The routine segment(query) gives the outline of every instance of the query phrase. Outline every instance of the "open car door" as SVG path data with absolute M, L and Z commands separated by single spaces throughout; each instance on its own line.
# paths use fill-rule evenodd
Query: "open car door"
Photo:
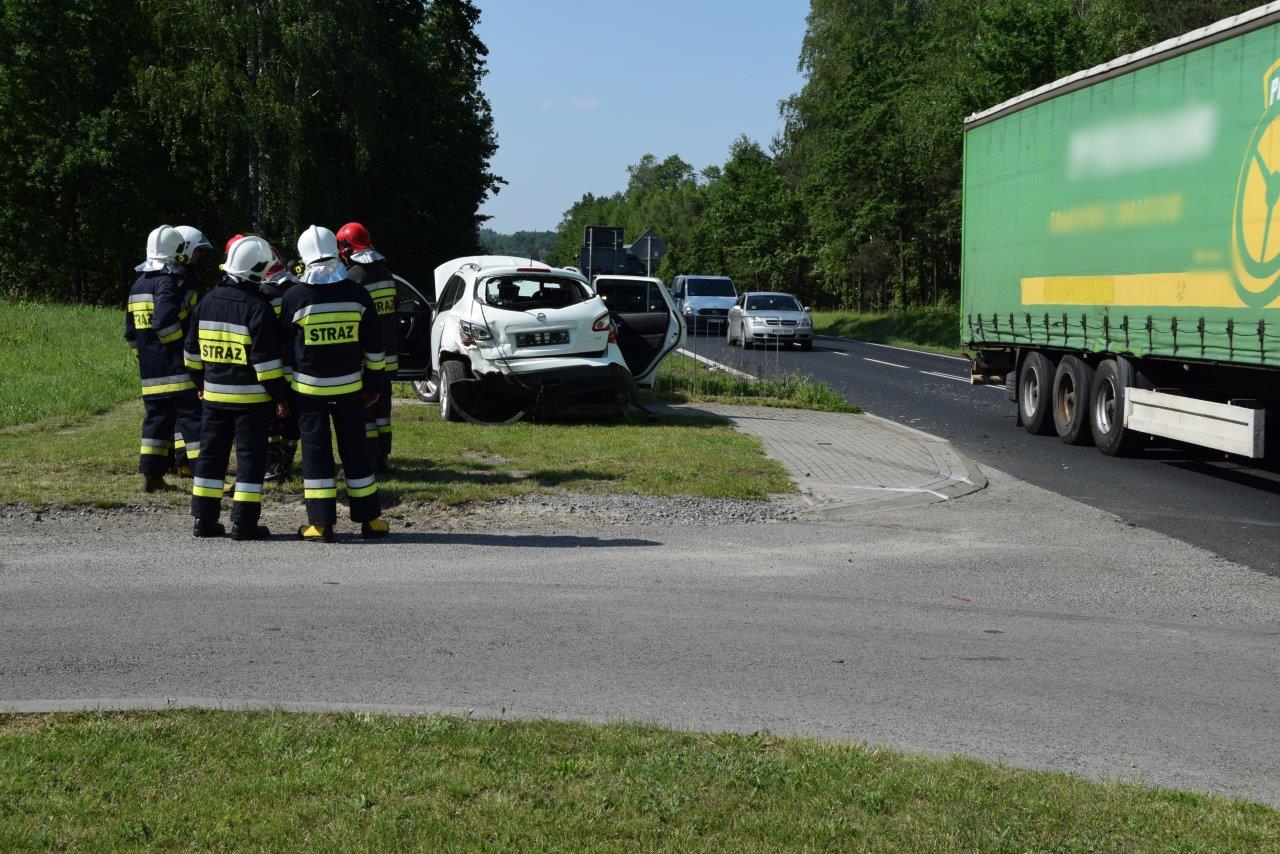
M 394 380 L 421 380 L 430 374 L 430 360 L 429 339 L 432 314 L 432 304 L 421 292 L 400 276 L 394 275 L 397 291 L 397 323 L 398 335 L 397 348 L 399 364 Z
M 619 351 L 640 388 L 652 387 L 658 366 L 663 359 L 684 343 L 685 331 L 672 299 L 660 280 L 646 277 L 600 276 L 595 281 L 596 292 L 608 307 L 617 331 Z

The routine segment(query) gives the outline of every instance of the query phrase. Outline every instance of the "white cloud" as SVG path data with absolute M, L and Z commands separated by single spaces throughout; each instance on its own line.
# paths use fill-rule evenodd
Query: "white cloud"
M 599 107 L 601 104 L 600 100 L 594 96 L 588 96 L 571 99 L 569 103 L 573 109 L 580 110 L 593 110 Z

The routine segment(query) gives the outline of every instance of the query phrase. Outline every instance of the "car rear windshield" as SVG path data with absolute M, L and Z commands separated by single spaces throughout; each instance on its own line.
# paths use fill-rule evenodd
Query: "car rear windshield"
M 612 313 L 667 313 L 667 307 L 659 291 L 660 285 L 654 282 L 600 278 L 596 280 L 596 291 Z
M 562 308 L 578 304 L 590 298 L 591 294 L 582 283 L 572 279 L 550 276 L 511 275 L 489 278 L 483 285 L 484 300 L 489 305 L 515 311 L 525 311 Z
M 759 310 L 770 311 L 800 311 L 801 307 L 794 297 L 787 295 L 768 294 L 747 297 L 746 309 L 753 311 Z
M 688 296 L 729 297 L 736 297 L 737 293 L 731 280 L 720 278 L 697 279 L 693 278 L 686 280 Z

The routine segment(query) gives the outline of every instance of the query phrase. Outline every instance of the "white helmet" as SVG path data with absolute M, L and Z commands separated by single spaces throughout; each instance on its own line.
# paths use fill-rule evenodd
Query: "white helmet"
M 222 268 L 227 275 L 238 280 L 248 282 L 261 282 L 274 262 L 274 255 L 268 242 L 259 236 L 247 236 L 231 244 Z
M 185 244 L 182 251 L 189 258 L 193 258 L 197 249 L 212 249 L 212 245 L 201 231 L 195 227 L 184 225 L 180 225 L 174 228 L 182 237 Z
M 177 261 L 185 242 L 181 234 L 175 229 L 167 225 L 161 225 L 150 233 L 147 240 L 146 255 L 146 261 L 134 268 L 139 272 L 153 272 L 161 270 Z
M 347 272 L 338 255 L 338 244 L 334 232 L 321 226 L 312 225 L 300 236 L 297 246 L 300 258 L 307 268 L 301 276 L 301 281 L 312 284 L 325 284 L 344 280 L 347 276 Z
M 311 225 L 300 237 L 297 246 L 301 260 L 308 265 L 338 257 L 338 246 L 335 234 L 327 228 L 315 225 Z

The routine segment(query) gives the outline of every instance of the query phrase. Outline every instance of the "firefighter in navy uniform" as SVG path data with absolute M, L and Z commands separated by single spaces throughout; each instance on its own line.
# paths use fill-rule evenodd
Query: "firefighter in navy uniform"
M 182 314 L 186 298 L 179 266 L 184 240 L 173 227 L 163 225 L 152 231 L 147 240 L 147 260 L 136 268 L 140 274 L 131 289 L 127 304 L 124 337 L 137 356 L 145 409 L 140 452 L 139 470 L 143 477 L 143 490 L 148 493 L 169 488 L 163 477 L 168 470 L 175 433 L 188 437 L 199 437 L 201 410 L 194 383 L 184 366 L 182 352 L 183 331 Z M 199 445 L 188 441 L 186 449 L 188 459 L 193 459 L 199 454 Z
M 381 514 L 372 461 L 365 435 L 366 408 L 378 400 L 384 362 L 382 337 L 376 309 L 366 290 L 349 279 L 339 256 L 335 233 L 314 224 L 300 236 L 297 249 L 305 266 L 298 282 L 289 287 L 282 300 L 281 324 L 284 335 L 284 357 L 299 414 L 304 491 L 308 523 L 297 530 L 300 539 L 333 542 L 336 519 L 336 477 L 333 453 L 334 437 L 342 460 L 352 521 L 360 522 L 363 537 L 385 536 L 390 529 Z
M 266 476 L 266 481 L 282 481 L 292 474 L 294 460 L 299 439 L 297 408 L 291 401 L 287 413 L 271 421 L 268 433 L 268 462 Z M 280 317 L 283 294 L 296 281 L 289 267 L 285 264 L 276 248 L 272 245 L 273 261 L 258 291 L 269 301 L 276 319 Z
M 365 427 L 377 473 L 386 473 L 392 444 L 391 412 L 392 406 L 391 381 L 398 367 L 397 295 L 395 282 L 391 273 L 383 263 L 385 257 L 374 248 L 367 228 L 359 222 L 349 222 L 336 233 L 340 255 L 347 269 L 349 278 L 366 289 L 374 303 L 380 323 L 385 354 L 384 382 L 379 391 L 379 400 L 369 409 Z
M 174 228 L 182 237 L 184 242 L 177 267 L 180 272 L 182 287 L 180 318 L 184 341 L 188 331 L 190 315 L 199 300 L 200 281 L 197 266 L 203 255 L 213 247 L 200 230 L 191 226 L 179 225 Z M 174 450 L 171 472 L 191 477 L 193 472 L 190 462 L 199 456 L 198 436 L 189 437 L 191 442 L 179 432 L 174 433 Z
M 233 243 L 223 267 L 225 279 L 198 304 L 184 350 L 185 363 L 202 392 L 204 408 L 200 455 L 195 464 L 192 510 L 195 537 L 221 536 L 225 531 L 219 520 L 223 488 L 232 442 L 236 447 L 237 475 L 232 496 L 232 537 L 240 541 L 268 538 L 270 530 L 259 524 L 263 483 L 267 459 L 267 423 L 287 406 L 286 380 L 280 345 L 280 328 L 269 303 L 258 290 L 272 262 L 271 248 L 263 238 L 249 236 Z

